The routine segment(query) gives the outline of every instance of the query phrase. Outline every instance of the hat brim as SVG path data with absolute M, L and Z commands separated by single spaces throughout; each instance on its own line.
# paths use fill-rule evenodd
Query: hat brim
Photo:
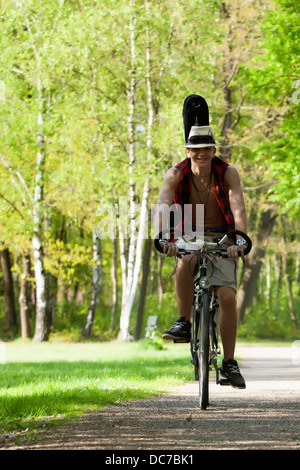
M 195 145 L 187 144 L 183 145 L 183 147 L 190 148 L 199 148 L 210 147 L 214 147 L 220 145 L 220 143 L 204 143 L 200 144 L 193 144 Z

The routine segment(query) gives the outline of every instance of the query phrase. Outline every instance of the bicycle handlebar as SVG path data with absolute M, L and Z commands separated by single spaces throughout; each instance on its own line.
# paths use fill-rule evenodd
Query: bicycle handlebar
M 223 243 L 230 237 L 235 235 L 239 235 L 244 238 L 247 244 L 246 248 L 243 252 L 244 255 L 246 255 L 251 251 L 252 247 L 252 242 L 250 238 L 243 232 L 239 230 L 233 229 L 226 233 L 219 241 L 213 242 L 204 242 L 203 246 L 207 248 L 211 251 L 218 250 L 222 254 L 226 254 L 227 250 L 225 249 L 221 249 L 220 246 Z M 155 238 L 154 243 L 155 247 L 159 252 L 163 253 L 163 247 L 160 245 L 165 241 L 162 237 L 164 232 L 169 232 L 168 229 L 159 233 L 159 235 Z M 193 249 L 185 250 L 187 249 L 180 249 L 178 255 L 184 255 L 194 253 L 203 249 L 202 248 L 197 248 Z M 182 235 L 183 240 L 188 243 L 192 245 L 198 241 L 194 239 L 190 240 L 183 236 Z M 241 253 L 238 254 L 241 256 Z

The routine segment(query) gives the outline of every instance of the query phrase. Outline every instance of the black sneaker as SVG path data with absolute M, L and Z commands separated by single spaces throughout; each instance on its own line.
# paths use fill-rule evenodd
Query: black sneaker
M 179 318 L 174 324 L 170 330 L 163 333 L 162 338 L 168 340 L 183 340 L 190 341 L 191 335 L 191 323 L 181 318 Z
M 235 388 L 245 389 L 246 387 L 245 381 L 240 372 L 239 367 L 236 360 L 230 359 L 227 362 L 223 360 L 222 365 L 220 371 L 221 375 L 227 378 L 231 386 Z

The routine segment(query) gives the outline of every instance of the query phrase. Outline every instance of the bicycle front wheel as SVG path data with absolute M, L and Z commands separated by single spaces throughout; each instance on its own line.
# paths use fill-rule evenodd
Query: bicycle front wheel
M 209 403 L 209 296 L 207 293 L 203 293 L 202 298 L 202 306 L 200 314 L 200 328 L 199 347 L 198 351 L 199 359 L 199 391 L 200 405 L 201 409 L 205 410 Z
M 199 346 L 199 313 L 196 307 L 195 303 L 194 302 L 193 309 L 193 316 L 192 333 L 191 344 L 190 342 L 191 348 L 192 361 L 194 368 L 195 380 L 199 382 L 199 356 L 198 352 Z

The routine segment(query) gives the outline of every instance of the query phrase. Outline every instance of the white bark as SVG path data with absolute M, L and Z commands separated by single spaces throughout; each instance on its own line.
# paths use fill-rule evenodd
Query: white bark
M 114 239 L 112 241 L 113 245 L 112 249 L 111 270 L 112 292 L 112 301 L 111 322 L 110 331 L 113 332 L 115 328 L 115 319 L 117 310 L 118 294 L 118 285 L 117 264 L 117 241 L 118 240 Z
M 131 288 L 127 302 L 127 307 L 130 312 L 132 311 L 133 305 L 136 295 L 140 272 L 141 271 L 143 248 L 143 242 L 147 235 L 148 217 L 149 182 L 149 178 L 147 176 L 144 186 L 140 216 L 140 223 L 138 237 L 137 239 L 135 263 Z M 147 26 L 147 37 L 146 60 L 146 74 L 147 96 L 148 117 L 147 136 L 147 143 L 148 161 L 150 157 L 152 141 L 152 130 L 154 111 L 153 113 L 152 98 L 152 93 L 150 75 L 150 57 L 151 59 L 149 36 L 149 29 Z M 148 12 L 149 7 L 149 2 L 147 0 L 146 6 Z
M 128 125 L 129 147 L 129 184 L 130 238 L 127 265 L 126 285 L 123 284 L 123 293 L 124 291 L 120 321 L 120 329 L 118 338 L 123 341 L 129 339 L 129 326 L 131 310 L 129 307 L 128 298 L 129 300 L 133 279 L 134 265 L 136 245 L 136 213 L 135 192 L 135 188 L 133 176 L 135 157 L 135 145 L 134 124 L 135 104 L 136 82 L 136 68 L 135 45 L 135 37 L 136 19 L 134 16 L 133 8 L 135 4 L 134 0 L 130 0 L 131 13 L 130 20 L 130 35 L 131 57 L 131 78 L 130 89 L 128 94 L 129 108 Z
M 130 236 L 129 253 L 127 265 L 126 291 L 120 319 L 120 327 L 119 340 L 127 340 L 132 338 L 129 332 L 129 327 L 130 319 L 136 295 L 142 263 L 143 248 L 144 240 L 147 234 L 146 230 L 148 226 L 149 179 L 147 177 L 144 185 L 140 216 L 139 232 L 137 237 L 135 193 L 132 175 L 134 167 L 135 154 L 134 143 L 134 132 L 133 121 L 135 109 L 135 88 L 136 84 L 135 69 L 135 46 L 134 41 L 135 25 L 131 19 L 131 47 L 132 69 L 130 103 L 129 126 L 130 150 L 129 149 L 130 201 L 130 228 L 131 226 Z M 147 26 L 146 70 L 147 97 L 148 109 L 147 144 L 148 160 L 150 156 L 152 141 L 153 110 L 152 101 L 152 93 L 150 75 L 150 48 L 149 31 Z M 147 0 L 146 7 L 147 13 L 149 9 L 149 3 Z
M 37 121 L 37 160 L 35 180 L 35 187 L 33 211 L 33 218 L 34 224 L 32 241 L 36 291 L 36 320 L 34 340 L 38 342 L 48 340 L 49 329 L 46 306 L 46 283 L 44 266 L 43 245 L 42 246 L 43 231 L 42 227 L 43 217 L 41 210 L 42 200 L 43 202 L 44 182 L 45 146 L 43 112 L 43 97 L 41 75 L 41 58 L 38 50 L 36 50 L 37 89 L 38 114 Z
M 31 23 L 27 12 L 27 8 L 21 0 L 17 0 L 17 5 L 23 9 L 28 32 L 32 40 L 33 49 L 36 61 L 36 77 L 37 99 L 38 110 L 37 121 L 37 160 L 35 178 L 35 186 L 33 202 L 33 233 L 32 240 L 34 267 L 36 287 L 36 320 L 34 341 L 43 341 L 48 339 L 49 332 L 49 328 L 46 305 L 46 283 L 44 266 L 43 245 L 43 217 L 42 210 L 44 186 L 44 170 L 46 154 L 45 149 L 44 122 L 44 100 L 42 82 L 42 54 L 46 54 L 55 31 L 57 23 L 61 14 L 64 0 L 59 0 L 59 7 L 58 12 L 54 20 L 52 29 L 49 37 L 47 41 L 43 43 L 42 25 L 35 21 L 35 33 L 31 28 Z
M 121 206 L 120 205 L 121 201 L 119 199 L 119 205 L 116 205 L 117 223 L 119 236 L 120 258 L 121 269 L 122 283 L 122 310 L 123 310 L 125 303 L 126 285 L 127 281 L 126 260 L 126 254 L 125 245 L 126 235 L 124 226 L 122 222 L 122 219 L 120 215 L 121 210 Z
M 94 322 L 95 314 L 98 302 L 98 298 L 100 285 L 101 273 L 101 250 L 100 241 L 97 235 L 97 231 L 93 229 L 93 252 L 94 266 L 93 270 L 92 291 L 91 301 L 87 316 L 85 325 L 83 331 L 83 336 L 88 337 L 90 336 L 92 328 Z

